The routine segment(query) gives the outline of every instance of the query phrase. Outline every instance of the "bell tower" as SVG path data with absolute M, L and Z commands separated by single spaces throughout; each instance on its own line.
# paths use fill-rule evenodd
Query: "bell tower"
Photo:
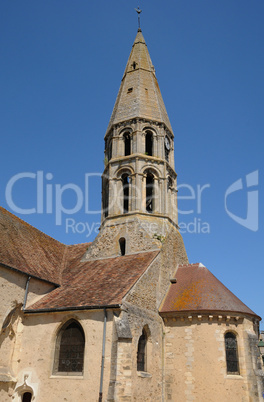
M 175 254 L 173 261 L 181 261 L 181 263 L 188 261 L 182 239 L 178 229 L 177 202 L 177 177 L 174 167 L 174 136 L 158 84 L 155 72 L 141 29 L 139 28 L 127 63 L 115 104 L 105 136 L 105 167 L 102 177 L 102 208 L 100 233 L 87 251 L 84 260 L 98 258 L 102 258 L 136 253 L 144 251 L 161 249 L 165 243 L 169 245 L 169 254 Z
M 176 182 L 177 176 L 174 169 L 174 136 L 158 84 L 155 72 L 141 29 L 139 28 L 126 66 L 117 98 L 105 136 L 105 168 L 102 181 L 102 226 L 108 221 L 137 214 L 137 215 L 167 219 L 177 227 L 177 197 Z

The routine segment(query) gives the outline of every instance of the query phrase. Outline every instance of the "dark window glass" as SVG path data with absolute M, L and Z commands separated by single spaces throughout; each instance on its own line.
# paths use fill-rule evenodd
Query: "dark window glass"
M 76 322 L 72 322 L 64 329 L 61 336 L 59 353 L 59 357 L 58 372 L 77 372 L 79 373 L 83 371 L 84 349 L 85 341 L 84 337 L 84 333 L 80 325 L 79 326 Z
M 171 177 L 168 177 L 167 185 L 167 189 L 169 190 L 173 188 L 173 182 Z
M 146 208 L 147 212 L 152 213 L 154 209 L 154 199 L 153 201 L 154 195 L 154 176 L 150 173 L 148 173 L 146 177 Z
M 123 193 L 123 213 L 127 213 L 129 210 L 129 178 L 128 174 L 124 174 L 122 175 Z
M 146 134 L 145 145 L 145 153 L 150 156 L 154 155 L 153 154 L 153 135 L 152 133 L 148 131 Z
M 103 212 L 105 217 L 107 217 L 109 212 L 108 210 L 109 208 L 109 181 L 107 179 L 103 179 L 102 181 L 102 185 L 103 203 Z
M 125 156 L 127 156 L 131 154 L 131 138 L 129 133 L 125 133 L 124 136 L 124 140 L 125 152 Z
M 168 163 L 169 161 L 169 151 L 165 146 L 165 159 Z
M 238 358 L 237 349 L 237 342 L 236 337 L 233 333 L 229 332 L 225 334 L 225 341 L 226 357 L 227 369 L 227 373 L 234 374 L 238 374 L 239 372 Z
M 124 256 L 126 252 L 126 240 L 125 238 L 121 238 L 119 239 L 120 251 L 121 255 Z
M 110 161 L 112 157 L 112 140 L 109 140 L 108 143 L 108 148 L 107 153 L 108 161 Z
M 137 371 L 146 371 L 146 350 L 147 338 L 145 333 L 143 329 L 143 331 L 142 334 L 139 339 L 138 343 L 137 360 Z
M 29 392 L 25 392 L 23 395 L 22 402 L 31 402 L 32 396 L 33 395 Z

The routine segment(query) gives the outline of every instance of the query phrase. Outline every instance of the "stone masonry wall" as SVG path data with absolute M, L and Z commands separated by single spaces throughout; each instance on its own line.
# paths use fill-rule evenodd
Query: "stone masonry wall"
M 76 312 L 66 312 L 43 314 L 28 314 L 18 317 L 16 332 L 16 340 L 14 350 L 12 356 L 12 363 L 15 380 L 11 388 L 4 384 L 0 384 L 0 398 L 1 402 L 7 402 L 11 400 L 15 402 L 21 402 L 21 391 L 26 388 L 32 390 L 34 398 L 37 402 L 80 401 L 98 401 L 99 393 L 101 365 L 102 351 L 103 323 L 104 313 L 101 309 L 96 311 Z M 82 376 L 66 376 L 53 374 L 53 368 L 55 351 L 56 335 L 62 324 L 72 318 L 78 320 L 81 324 L 84 330 L 85 336 L 85 345 L 84 372 Z M 105 365 L 103 388 L 103 400 L 106 400 L 110 378 L 110 371 L 113 319 L 113 313 L 109 310 L 107 319 L 106 334 Z
M 126 254 L 134 253 L 156 249 L 160 248 L 160 242 L 147 233 L 139 220 L 133 217 L 126 220 L 122 219 L 118 224 L 116 221 L 114 225 L 104 226 L 99 234 L 87 251 L 83 259 L 84 261 L 94 259 L 112 257 L 120 255 L 119 239 L 123 237 L 126 239 Z
M 154 401 L 162 401 L 163 385 L 163 325 L 162 320 L 158 313 L 158 309 L 161 302 L 166 293 L 170 283 L 169 279 L 172 277 L 178 264 L 186 263 L 188 261 L 182 239 L 179 233 L 173 228 L 168 234 L 160 239 L 161 251 L 146 271 L 130 291 L 123 301 L 122 308 L 128 319 L 130 330 L 132 334 L 131 340 L 119 340 L 117 343 L 117 370 L 118 374 L 115 384 L 115 400 Z M 144 327 L 149 332 L 147 348 L 147 371 L 143 373 L 137 371 L 137 355 L 138 341 Z
M 158 309 L 167 291 L 170 284 L 170 280 L 174 275 L 178 265 L 181 264 L 188 263 L 188 260 L 182 238 L 179 232 L 174 229 L 172 229 L 160 244 L 161 244 L 161 251 L 151 265 L 131 290 L 125 299 L 128 302 L 137 306 L 158 312 Z
M 9 380 L 13 380 L 15 377 L 12 358 L 17 338 L 17 329 L 19 318 L 22 314 L 22 307 L 24 302 L 26 283 L 28 277 L 25 275 L 2 266 L 0 266 L 0 286 L 1 290 L 0 295 L 0 400 L 3 400 L 1 393 L 4 389 L 4 392 L 13 392 L 9 390 L 12 384 L 8 383 Z M 34 278 L 30 278 L 27 301 L 30 302 L 37 299 L 39 297 L 54 288 L 54 286 Z
M 200 316 L 200 318 L 194 317 L 191 320 L 186 317 L 165 319 L 166 332 L 165 339 L 165 400 L 175 401 L 191 401 L 220 402 L 224 401 L 245 402 L 259 401 L 257 394 L 252 391 L 252 374 L 254 377 L 253 363 L 248 361 L 248 345 L 245 340 L 249 326 L 253 332 L 253 326 L 251 320 L 232 318 L 228 321 L 211 316 Z M 237 337 L 238 352 L 239 360 L 239 375 L 228 375 L 226 371 L 226 364 L 224 334 L 228 331 L 233 331 Z
M 128 303 L 124 303 L 122 315 L 126 315 L 131 334 L 131 339 L 125 339 L 119 338 L 117 341 L 115 367 L 115 377 L 112 376 L 111 398 L 109 397 L 108 401 L 137 401 L 144 402 L 161 401 L 162 395 L 162 323 L 161 319 L 157 314 L 153 313 L 147 309 L 137 308 Z M 139 338 L 142 334 L 143 327 L 148 335 L 148 339 L 146 349 L 146 371 L 142 372 L 137 370 L 137 354 Z

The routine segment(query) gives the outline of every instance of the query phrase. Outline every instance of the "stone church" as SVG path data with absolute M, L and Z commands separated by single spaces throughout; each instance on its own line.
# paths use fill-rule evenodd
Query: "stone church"
M 174 168 L 174 136 L 143 35 L 139 28 L 130 54 L 110 121 L 105 136 L 105 168 L 102 178 L 102 220 L 99 234 L 93 242 L 68 246 L 46 235 L 4 209 L 0 208 L 0 284 L 1 288 L 0 327 L 0 401 L 28 402 L 99 401 L 215 401 L 262 401 L 263 373 L 257 345 L 260 318 L 230 291 L 201 263 L 189 263 L 177 222 L 177 175 Z

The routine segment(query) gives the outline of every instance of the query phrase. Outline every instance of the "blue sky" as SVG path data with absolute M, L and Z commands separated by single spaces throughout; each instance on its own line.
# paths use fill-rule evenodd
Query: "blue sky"
M 193 213 L 179 215 L 179 221 L 184 229 L 183 237 L 190 262 L 202 262 L 231 290 L 258 314 L 264 316 L 263 293 L 264 280 L 262 250 L 264 245 L 263 232 L 263 143 L 264 121 L 263 117 L 264 69 L 263 43 L 264 33 L 264 1 L 229 1 L 185 0 L 165 2 L 146 0 L 138 4 L 143 10 L 141 24 L 175 136 L 175 169 L 178 174 L 179 196 L 190 195 L 190 189 L 181 185 L 186 184 L 193 189 L 194 199 L 179 199 L 179 209 Z M 103 170 L 104 136 L 126 64 L 137 30 L 136 2 L 128 0 L 110 2 L 105 0 L 95 2 L 63 0 L 0 2 L 0 50 L 1 54 L 0 101 L 1 164 L 0 183 L 0 204 L 12 212 L 12 208 L 5 195 L 8 184 L 15 175 L 26 172 L 32 176 L 15 181 L 12 192 L 13 204 L 25 210 L 36 207 L 36 172 L 43 172 L 44 199 L 48 189 L 53 191 L 53 213 L 47 213 L 47 202 L 43 200 L 44 213 L 16 214 L 47 234 L 67 244 L 79 243 L 93 240 L 100 221 L 100 214 L 86 214 L 84 208 L 69 216 L 63 213 L 61 225 L 56 225 L 54 206 L 55 185 L 63 186 L 72 183 L 84 192 L 85 174 L 98 174 L 89 181 L 89 209 L 94 211 L 100 209 L 101 188 L 99 175 Z M 236 216 L 245 220 L 253 210 L 253 221 L 257 216 L 258 230 L 252 230 L 236 222 L 225 210 L 225 194 L 230 185 L 240 179 L 243 189 L 230 194 L 227 199 L 227 209 Z M 73 208 L 76 202 L 73 192 L 69 190 L 62 195 L 64 208 Z M 251 188 L 246 187 L 246 176 L 254 171 L 258 181 Z M 202 193 L 200 212 L 197 206 L 197 186 L 208 185 Z M 67 231 L 66 218 L 73 218 L 75 223 Z M 253 198 L 248 197 L 248 190 L 254 191 Z M 88 224 L 82 234 L 82 224 Z M 259 200 L 259 209 L 256 204 L 256 195 Z

